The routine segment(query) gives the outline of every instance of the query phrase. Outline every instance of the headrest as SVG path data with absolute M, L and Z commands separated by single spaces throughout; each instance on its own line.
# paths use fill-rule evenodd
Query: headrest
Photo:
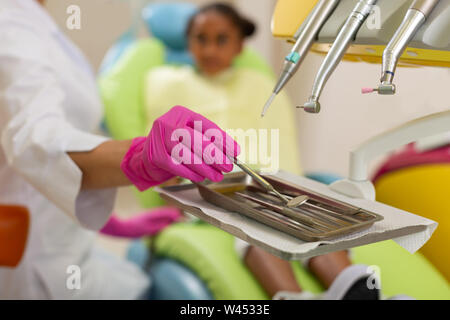
M 197 10 L 195 5 L 188 3 L 175 3 L 164 3 L 150 4 L 143 9 L 142 17 L 145 22 L 150 33 L 155 37 L 159 39 L 172 50 L 185 50 L 187 47 L 187 40 L 185 34 L 188 22 Z

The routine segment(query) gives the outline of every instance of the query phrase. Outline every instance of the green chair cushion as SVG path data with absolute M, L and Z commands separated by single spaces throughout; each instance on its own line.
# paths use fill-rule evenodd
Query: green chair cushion
M 195 272 L 207 285 L 215 299 L 235 300 L 250 299 L 260 300 L 269 298 L 257 281 L 239 258 L 234 249 L 234 237 L 227 233 L 219 229 L 198 221 L 198 223 L 186 223 L 176 224 L 164 230 L 161 234 L 156 237 L 153 246 L 156 255 L 172 258 L 185 265 Z
M 100 76 L 99 81 L 99 85 L 101 94 L 105 108 L 105 118 L 107 127 L 111 135 L 116 139 L 131 139 L 146 134 L 147 122 L 143 105 L 144 80 L 145 76 L 150 69 L 164 64 L 165 56 L 165 52 L 164 45 L 158 40 L 151 38 L 138 41 L 128 49 L 115 65 L 107 72 Z
M 176 224 L 166 229 L 155 239 L 154 248 L 157 255 L 174 259 L 192 269 L 207 285 L 216 299 L 268 299 L 267 295 L 251 273 L 242 262 L 236 253 L 234 247 L 234 237 L 224 231 L 202 222 Z M 353 263 L 379 267 L 382 286 L 382 293 L 386 298 L 400 294 L 405 294 L 418 299 L 450 299 L 450 293 L 447 281 L 443 277 L 422 255 L 418 253 L 411 255 L 393 241 L 385 241 L 353 249 L 352 258 Z M 298 262 L 294 261 L 291 264 L 300 287 L 313 293 L 322 293 L 324 289 L 317 279 Z
M 401 294 L 405 294 L 420 300 L 436 299 L 441 300 L 446 300 L 450 299 L 450 288 L 448 282 L 438 270 L 419 252 L 411 254 L 392 240 L 389 240 L 360 247 L 354 248 L 352 260 L 355 264 L 364 264 L 370 266 L 378 266 L 380 269 L 380 275 L 382 291 L 385 296 L 389 297 Z
M 245 47 L 241 54 L 234 59 L 233 66 L 237 68 L 247 68 L 255 70 L 260 72 L 266 75 L 271 78 L 275 78 L 275 74 L 270 66 L 258 52 L 253 49 L 249 47 Z

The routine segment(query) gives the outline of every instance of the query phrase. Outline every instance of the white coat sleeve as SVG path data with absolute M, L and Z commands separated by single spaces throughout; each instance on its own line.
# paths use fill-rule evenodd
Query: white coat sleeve
M 57 75 L 46 54 L 45 45 L 33 31 L 22 27 L 13 28 L 9 25 L 8 32 L 1 31 L 3 27 L 0 22 L 0 136 L 1 147 L 6 156 L 9 166 L 19 174 L 51 202 L 88 229 L 99 230 L 107 221 L 112 211 L 115 197 L 115 189 L 92 191 L 81 191 L 82 172 L 66 153 L 73 151 L 90 151 L 108 139 L 106 138 L 78 130 L 67 121 L 63 106 L 65 94 L 58 80 Z

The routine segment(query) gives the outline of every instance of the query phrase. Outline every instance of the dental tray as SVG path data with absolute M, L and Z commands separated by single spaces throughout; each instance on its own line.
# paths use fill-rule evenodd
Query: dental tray
M 358 210 L 359 224 L 353 225 L 346 229 L 340 228 L 341 233 L 331 231 L 316 233 L 309 230 L 291 228 L 296 234 L 288 233 L 285 226 L 286 219 L 279 223 L 279 228 L 262 220 L 261 210 L 242 210 L 242 202 L 238 202 L 226 194 L 230 192 L 242 192 L 248 189 L 249 192 L 259 191 L 258 185 L 252 183 L 252 180 L 243 173 L 235 173 L 226 175 L 224 180 L 220 183 L 187 184 L 167 187 L 157 187 L 156 191 L 170 204 L 230 234 L 279 257 L 286 260 L 297 260 L 355 247 L 392 239 L 411 253 L 415 252 L 428 241 L 437 226 L 436 222 L 414 214 L 371 200 L 352 198 L 338 193 L 332 190 L 326 185 L 310 179 L 281 171 L 274 175 L 264 175 L 265 179 L 269 181 L 277 190 L 281 189 L 284 193 L 295 192 L 304 192 L 312 199 L 324 204 L 331 204 L 334 210 L 344 210 L 343 214 L 350 214 Z M 271 221 L 280 216 L 269 210 L 270 215 L 266 219 Z M 276 198 L 270 200 L 279 204 Z M 222 199 L 226 199 L 225 208 Z M 219 201 L 217 206 L 213 201 Z
M 221 208 L 239 213 L 304 241 L 311 241 L 328 240 L 346 235 L 369 228 L 376 222 L 383 220 L 382 216 L 342 202 L 331 199 L 304 188 L 285 182 L 274 177 L 265 177 L 267 181 L 273 185 L 277 191 L 290 198 L 307 195 L 307 200 L 296 208 L 288 208 L 276 196 L 269 194 L 254 182 L 251 177 L 242 172 L 227 175 L 220 183 L 203 182 L 197 185 L 200 194 L 204 200 Z

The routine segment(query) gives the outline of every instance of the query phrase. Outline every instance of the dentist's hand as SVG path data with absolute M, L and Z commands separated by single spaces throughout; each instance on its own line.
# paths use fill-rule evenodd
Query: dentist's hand
M 142 191 L 178 176 L 197 182 L 201 182 L 206 178 L 215 182 L 221 181 L 223 177 L 223 172 L 231 172 L 234 164 L 228 159 L 239 156 L 240 147 L 234 140 L 214 123 L 201 115 L 181 106 L 176 106 L 155 121 L 148 137 L 142 137 L 134 139 L 130 148 L 122 161 L 121 168 L 128 178 L 138 189 Z

